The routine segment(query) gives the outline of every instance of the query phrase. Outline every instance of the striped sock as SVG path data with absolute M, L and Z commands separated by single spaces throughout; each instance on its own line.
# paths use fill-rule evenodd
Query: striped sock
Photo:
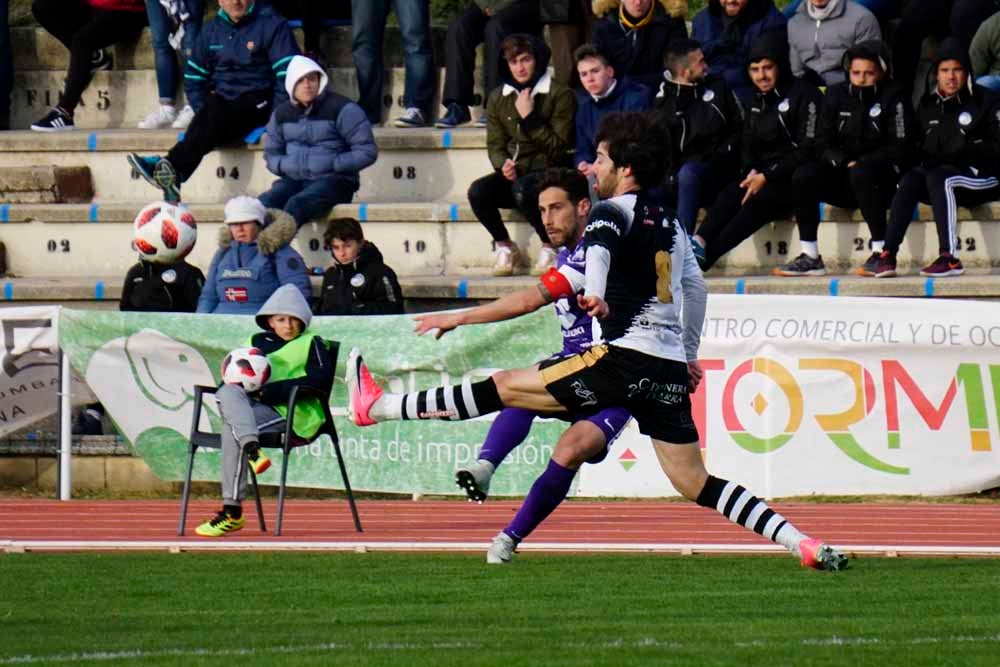
M 442 386 L 437 388 L 404 394 L 385 394 L 371 406 L 369 413 L 375 421 L 396 420 L 424 420 L 428 419 L 465 420 L 498 411 L 503 407 L 494 380 L 489 378 L 472 384 L 468 379 L 459 385 Z
M 703 488 L 696 501 L 699 505 L 717 510 L 731 521 L 751 530 L 785 547 L 800 557 L 798 545 L 806 536 L 780 514 L 769 508 L 767 504 L 755 496 L 739 484 L 709 475 Z

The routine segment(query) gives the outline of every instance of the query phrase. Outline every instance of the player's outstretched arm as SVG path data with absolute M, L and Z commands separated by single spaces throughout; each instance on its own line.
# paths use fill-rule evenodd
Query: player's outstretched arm
M 487 323 L 508 320 L 537 310 L 552 301 L 549 291 L 540 283 L 535 286 L 522 289 L 502 297 L 492 302 L 466 310 L 450 313 L 435 313 L 419 315 L 414 318 L 416 323 L 415 331 L 419 336 L 436 329 L 435 338 L 439 338 L 448 332 L 462 325 Z

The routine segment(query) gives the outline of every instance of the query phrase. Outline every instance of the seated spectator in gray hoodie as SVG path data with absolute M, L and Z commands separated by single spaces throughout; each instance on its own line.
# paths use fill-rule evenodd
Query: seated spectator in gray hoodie
M 349 203 L 360 184 L 359 172 L 374 163 L 377 157 L 377 150 L 371 126 L 363 110 L 344 96 L 327 89 L 328 75 L 318 64 L 305 56 L 296 56 L 289 62 L 285 83 L 290 100 L 276 109 L 267 126 L 264 148 L 266 167 L 280 178 L 259 198 L 265 207 L 283 210 L 292 216 L 299 227 L 309 221 L 325 218 L 336 204 Z
M 870 11 L 852 0 L 805 0 L 787 24 L 791 71 L 794 76 L 800 77 L 810 73 L 815 73 L 809 78 L 817 85 L 832 86 L 847 80 L 841 63 L 846 50 L 862 42 L 873 40 L 881 41 L 881 33 L 877 19 Z

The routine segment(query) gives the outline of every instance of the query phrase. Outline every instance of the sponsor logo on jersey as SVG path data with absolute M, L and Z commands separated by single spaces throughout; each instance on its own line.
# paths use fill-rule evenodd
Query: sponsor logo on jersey
M 580 380 L 576 380 L 569 385 L 574 391 L 574 393 L 584 401 L 580 404 L 582 408 L 584 406 L 597 405 L 597 395 L 591 390 Z
M 601 228 L 608 228 L 614 231 L 616 234 L 621 235 L 620 229 L 616 223 L 611 221 L 599 219 L 591 222 L 585 227 L 585 233 L 593 232 Z

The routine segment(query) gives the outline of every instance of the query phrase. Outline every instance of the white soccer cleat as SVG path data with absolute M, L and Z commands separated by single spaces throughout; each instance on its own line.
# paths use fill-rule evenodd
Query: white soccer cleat
M 493 464 L 488 461 L 481 459 L 455 471 L 456 484 L 466 492 L 469 502 L 476 502 L 481 504 L 487 499 L 490 482 L 495 470 Z
M 501 531 L 494 537 L 490 546 L 487 552 L 487 564 L 505 564 L 509 563 L 517 546 L 509 535 Z
M 347 410 L 349 419 L 358 426 L 368 426 L 377 423 L 369 414 L 371 407 L 383 394 L 383 390 L 375 381 L 364 362 L 359 349 L 355 347 L 351 349 L 347 361 L 346 377 L 348 392 L 348 401 Z

